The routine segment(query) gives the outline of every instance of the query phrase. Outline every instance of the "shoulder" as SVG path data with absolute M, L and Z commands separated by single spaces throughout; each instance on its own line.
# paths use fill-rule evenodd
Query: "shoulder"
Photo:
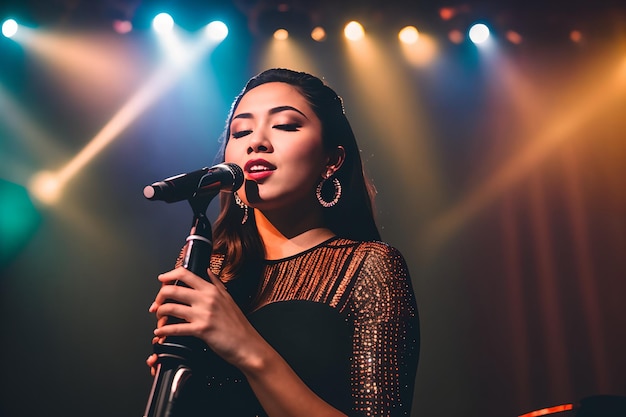
M 371 257 L 382 257 L 403 258 L 401 252 L 395 247 L 385 242 L 381 241 L 363 241 L 359 243 L 359 250 L 365 251 L 370 254 Z
M 393 246 L 383 241 L 363 241 L 355 243 L 357 246 L 355 252 L 362 257 L 364 266 L 374 267 L 381 270 L 407 270 L 406 261 L 400 250 Z
M 328 242 L 327 246 L 331 247 L 333 246 L 338 248 L 343 247 L 349 247 L 354 248 L 355 251 L 360 252 L 368 252 L 375 256 L 397 255 L 401 255 L 399 250 L 393 246 L 383 241 L 375 240 L 359 241 L 346 238 L 336 237 Z
M 359 269 L 351 295 L 351 300 L 353 311 L 357 311 L 363 315 L 380 319 L 391 320 L 394 316 L 396 320 L 402 317 L 411 317 L 415 316 L 416 306 L 415 295 L 410 274 L 404 257 L 398 248 L 381 241 L 369 241 L 365 242 L 359 242 L 355 254 L 355 258 L 360 261 Z
M 349 247 L 352 252 L 350 266 L 350 270 L 356 271 L 357 280 L 356 284 L 366 285 L 368 287 L 385 287 L 401 285 L 410 285 L 410 277 L 406 261 L 399 249 L 383 241 L 356 241 L 345 239 L 337 239 L 332 243 L 339 247 Z

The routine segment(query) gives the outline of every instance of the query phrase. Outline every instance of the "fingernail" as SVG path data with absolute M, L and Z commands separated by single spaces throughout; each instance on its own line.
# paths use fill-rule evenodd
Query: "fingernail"
M 156 302 L 154 302 L 150 305 L 149 310 L 149 312 L 153 312 L 156 306 Z

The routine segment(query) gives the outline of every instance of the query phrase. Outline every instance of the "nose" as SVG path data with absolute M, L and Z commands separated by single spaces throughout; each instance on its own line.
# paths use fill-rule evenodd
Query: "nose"
M 271 145 L 271 142 L 265 133 L 261 131 L 255 131 L 249 138 L 249 145 L 247 151 L 248 154 L 259 152 L 271 152 L 273 149 Z

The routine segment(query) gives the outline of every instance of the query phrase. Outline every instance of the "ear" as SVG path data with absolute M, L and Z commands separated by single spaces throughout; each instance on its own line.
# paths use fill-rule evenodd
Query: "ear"
M 345 150 L 343 146 L 337 146 L 334 150 L 330 152 L 328 157 L 327 162 L 325 169 L 326 169 L 324 176 L 325 178 L 329 178 L 339 170 L 345 160 L 346 155 Z

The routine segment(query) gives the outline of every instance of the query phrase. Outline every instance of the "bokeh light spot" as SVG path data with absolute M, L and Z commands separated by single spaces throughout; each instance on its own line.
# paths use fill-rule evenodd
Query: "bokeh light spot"
M 40 221 L 40 216 L 33 204 L 26 189 L 20 185 L 0 179 L 0 237 L 0 264 L 4 265 L 20 250 L 34 232 Z

